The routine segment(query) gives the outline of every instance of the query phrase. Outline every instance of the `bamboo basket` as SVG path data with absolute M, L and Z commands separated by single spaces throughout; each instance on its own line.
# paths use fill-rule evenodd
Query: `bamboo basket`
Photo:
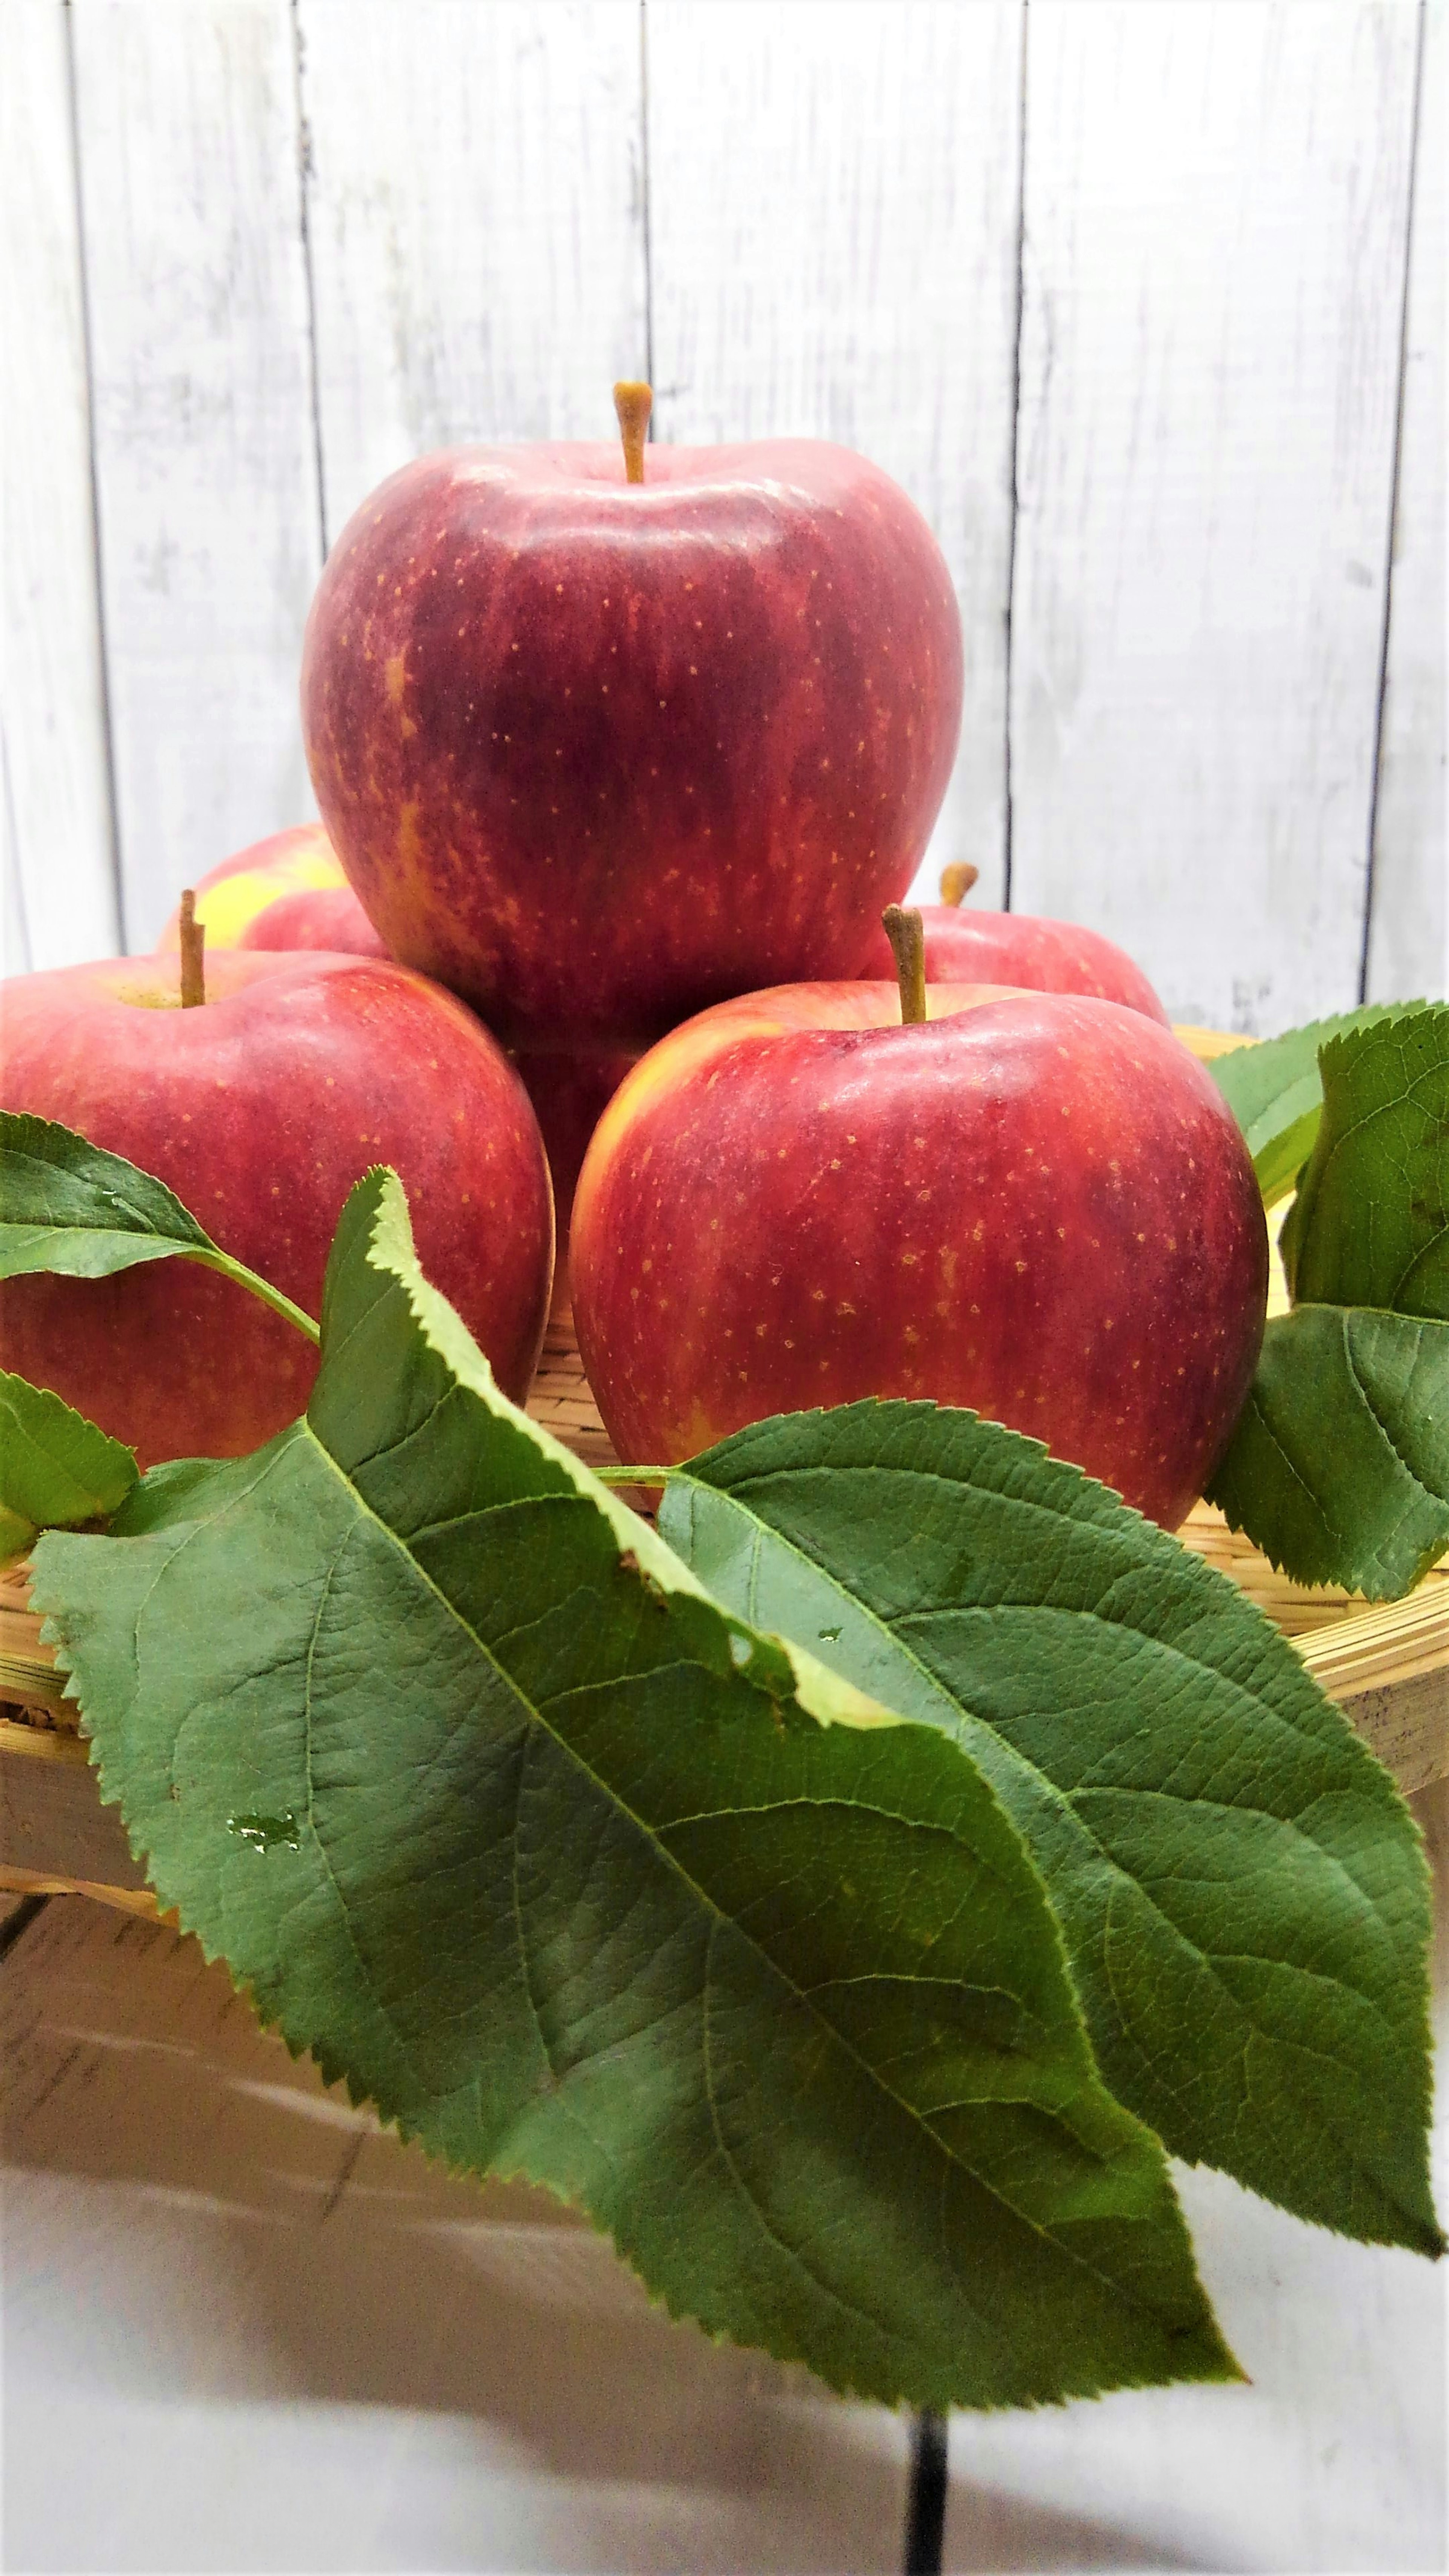
M 1283 1576 L 1211 1506 L 1200 1501 L 1177 1535 L 1243 1589 L 1291 1640 L 1305 1664 L 1409 1794 L 1449 1773 L 1449 1556 L 1405 1600 L 1378 1607 L 1334 1587 L 1304 1589 Z M 29 1603 L 28 1569 L 23 1564 L 0 1574 L 0 1890 L 16 1893 L 82 1893 L 137 1914 L 157 1911 L 114 1808 L 102 1807 L 75 1716 Z M 592 1467 L 617 1463 L 582 1368 L 567 1306 L 552 1315 L 527 1411 Z M 1240 1042 L 1210 1031 L 1178 1030 L 1194 1052 L 1206 1058 Z M 1286 1311 L 1288 1294 L 1274 1247 L 1268 1313 Z

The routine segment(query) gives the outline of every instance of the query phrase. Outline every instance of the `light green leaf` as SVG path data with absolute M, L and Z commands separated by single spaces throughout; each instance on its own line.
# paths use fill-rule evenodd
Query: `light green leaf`
M 119 1156 L 108 1153 L 64 1125 L 21 1113 L 0 1112 L 0 1280 L 43 1271 L 96 1279 L 148 1261 L 178 1256 L 194 1259 L 245 1286 L 316 1341 L 317 1325 L 277 1289 L 219 1248 L 166 1185 Z
M 1346 1030 L 1380 1021 L 1405 1005 L 1372 1005 L 1297 1028 L 1276 1038 L 1234 1050 L 1209 1062 L 1206 1068 L 1230 1105 L 1248 1144 L 1265 1204 L 1271 1205 L 1290 1190 L 1313 1145 L 1323 1102 L 1318 1062 L 1320 1048 L 1330 1038 Z
M 952 1734 L 974 1757 L 1027 1837 L 1062 1925 L 1098 2061 L 1113 2090 L 1185 2160 L 1215 2164 L 1279 2204 L 1355 2237 L 1440 2250 L 1428 2181 L 1427 1880 L 1416 1831 L 1393 1784 L 1269 1622 L 1225 1579 L 1106 1490 L 1021 1436 L 962 1412 L 891 1402 L 781 1418 L 744 1430 L 669 1477 L 659 1526 L 717 1596 L 759 1624 L 790 1629 L 871 1694 Z
M 138 1481 L 135 1452 L 109 1436 L 52 1392 L 36 1388 L 22 1378 L 0 1370 L 0 1555 L 16 1554 L 28 1546 L 38 1530 L 48 1527 L 71 1528 L 112 1516 Z
M 935 1730 L 893 1719 L 810 1658 L 721 1611 L 658 1538 L 503 1398 L 454 1312 L 420 1278 L 396 1181 L 373 1176 L 348 1201 L 328 1273 L 322 1365 L 307 1418 L 250 1460 L 154 1471 L 107 1540 L 47 1537 L 37 1552 L 36 1592 L 76 1686 L 101 1773 L 160 1894 L 251 1989 L 265 2017 L 452 2166 L 526 2175 L 586 2207 L 672 2310 L 885 2401 L 1005 2406 L 1118 2385 L 1234 2374 L 1200 2290 L 1158 2143 L 1107 2094 L 1095 2072 L 1042 1886 L 1017 1832 L 973 1764 Z
M 1211 1498 L 1279 1567 L 1301 1583 L 1339 1583 L 1377 1600 L 1401 1596 L 1449 1546 L 1449 1006 L 1424 1006 L 1343 1035 L 1322 1049 L 1323 1121 L 1281 1239 L 1295 1311 L 1269 1323 L 1247 1403 L 1209 1489 Z

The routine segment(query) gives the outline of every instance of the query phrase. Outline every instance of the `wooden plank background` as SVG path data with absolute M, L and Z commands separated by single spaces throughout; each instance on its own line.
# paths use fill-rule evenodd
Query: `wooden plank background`
M 693 442 L 782 430 L 840 438 L 876 456 L 919 500 L 947 552 L 967 627 L 968 685 L 961 754 L 922 883 L 958 855 L 982 867 L 982 898 L 1095 922 L 1142 958 L 1176 1015 L 1262 1033 L 1359 998 L 1445 991 L 1442 0 L 852 0 L 25 0 L 4 0 L 0 29 L 9 282 L 4 794 L 6 969 L 149 945 L 180 885 L 244 842 L 312 811 L 295 714 L 300 629 L 325 547 L 375 480 L 415 451 L 456 441 L 609 434 L 614 376 L 653 372 L 659 436 Z

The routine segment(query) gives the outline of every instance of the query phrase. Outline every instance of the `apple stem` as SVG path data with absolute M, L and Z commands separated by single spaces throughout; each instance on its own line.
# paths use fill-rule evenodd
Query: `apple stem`
M 627 483 L 643 485 L 645 443 L 652 407 L 652 387 L 643 381 L 621 381 L 614 385 L 614 402 L 623 444 Z
M 966 862 L 951 863 L 942 871 L 939 888 L 941 900 L 946 906 L 959 907 L 978 880 L 980 872 L 976 866 Z
M 923 1023 L 927 1018 L 923 923 L 920 911 L 892 904 L 882 914 L 883 925 L 895 957 L 899 982 L 902 1024 Z
M 181 1008 L 194 1007 L 205 1004 L 204 962 L 205 927 L 195 917 L 195 891 L 189 888 L 183 891 L 180 904 L 179 928 L 181 989 Z

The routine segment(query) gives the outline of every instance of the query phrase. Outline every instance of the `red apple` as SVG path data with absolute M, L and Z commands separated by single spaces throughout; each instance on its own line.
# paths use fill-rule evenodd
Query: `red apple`
M 111 960 L 12 979 L 4 988 L 0 1105 L 61 1121 L 168 1182 L 222 1246 L 317 1316 L 329 1243 L 348 1187 L 373 1164 L 392 1163 L 404 1180 L 423 1270 L 459 1309 L 509 1396 L 522 1400 L 536 1362 L 549 1301 L 553 1235 L 548 1177 L 536 1124 L 517 1076 L 477 1020 L 450 996 L 397 966 L 357 956 L 223 952 L 206 957 L 206 1003 L 178 1009 L 175 975 L 158 960 Z M 267 1439 L 305 1407 L 317 1360 L 305 1337 L 237 1284 L 182 1259 L 139 1266 L 102 1282 L 33 1275 L 0 1284 L 0 1332 L 7 1367 L 57 1392 L 151 1461 L 178 1454 L 241 1454 Z
M 861 457 L 822 442 L 780 441 L 746 446 L 648 449 L 643 482 L 628 483 L 617 444 L 457 449 L 406 466 L 366 500 L 336 542 L 308 618 L 301 697 L 308 758 L 323 817 L 349 878 L 392 953 L 463 994 L 506 1041 L 555 1048 L 583 1040 L 629 1053 L 712 999 L 804 973 L 852 975 L 864 960 L 883 902 L 904 892 L 924 848 L 953 763 L 962 696 L 962 635 L 947 568 L 925 522 L 898 487 Z
M 280 831 L 230 856 L 196 882 L 196 917 L 206 930 L 212 947 L 272 950 L 315 949 L 385 957 L 387 950 L 352 892 L 323 826 L 315 823 Z M 175 953 L 179 945 L 179 910 L 170 916 L 157 943 L 157 954 Z
M 1083 994 L 1120 1004 L 1168 1026 L 1167 1012 L 1145 975 L 1119 947 L 1091 929 L 1047 918 L 1009 913 L 964 910 L 945 904 L 921 906 L 927 980 L 937 984 L 990 982 L 1045 992 Z M 863 974 L 874 979 L 893 974 L 892 951 L 883 929 L 876 928 Z
M 263 950 L 318 949 L 381 956 L 388 953 L 349 886 L 323 825 L 311 824 L 282 831 L 230 857 L 197 882 L 195 912 L 214 945 Z M 513 1055 L 538 1119 L 550 1166 L 560 1247 L 564 1246 L 577 1173 L 599 1114 L 642 1050 L 583 1042 L 576 1046 L 518 1049 Z M 156 946 L 158 955 L 178 952 L 180 908 L 171 915 Z
M 624 1461 L 671 1463 L 768 1414 L 877 1396 L 927 1398 L 972 1408 L 1040 1438 L 1168 1527 L 1176 1525 L 1205 1484 L 1246 1396 L 1262 1332 L 1267 1292 L 1267 1230 L 1251 1162 L 1221 1093 L 1173 1034 L 1140 1014 L 1094 998 L 946 987 L 929 992 L 927 1022 L 903 1027 L 895 985 L 785 987 L 718 1007 L 674 1032 L 638 1065 L 603 1116 L 581 1173 L 573 1217 L 571 1276 L 580 1350 L 610 1438 Z

